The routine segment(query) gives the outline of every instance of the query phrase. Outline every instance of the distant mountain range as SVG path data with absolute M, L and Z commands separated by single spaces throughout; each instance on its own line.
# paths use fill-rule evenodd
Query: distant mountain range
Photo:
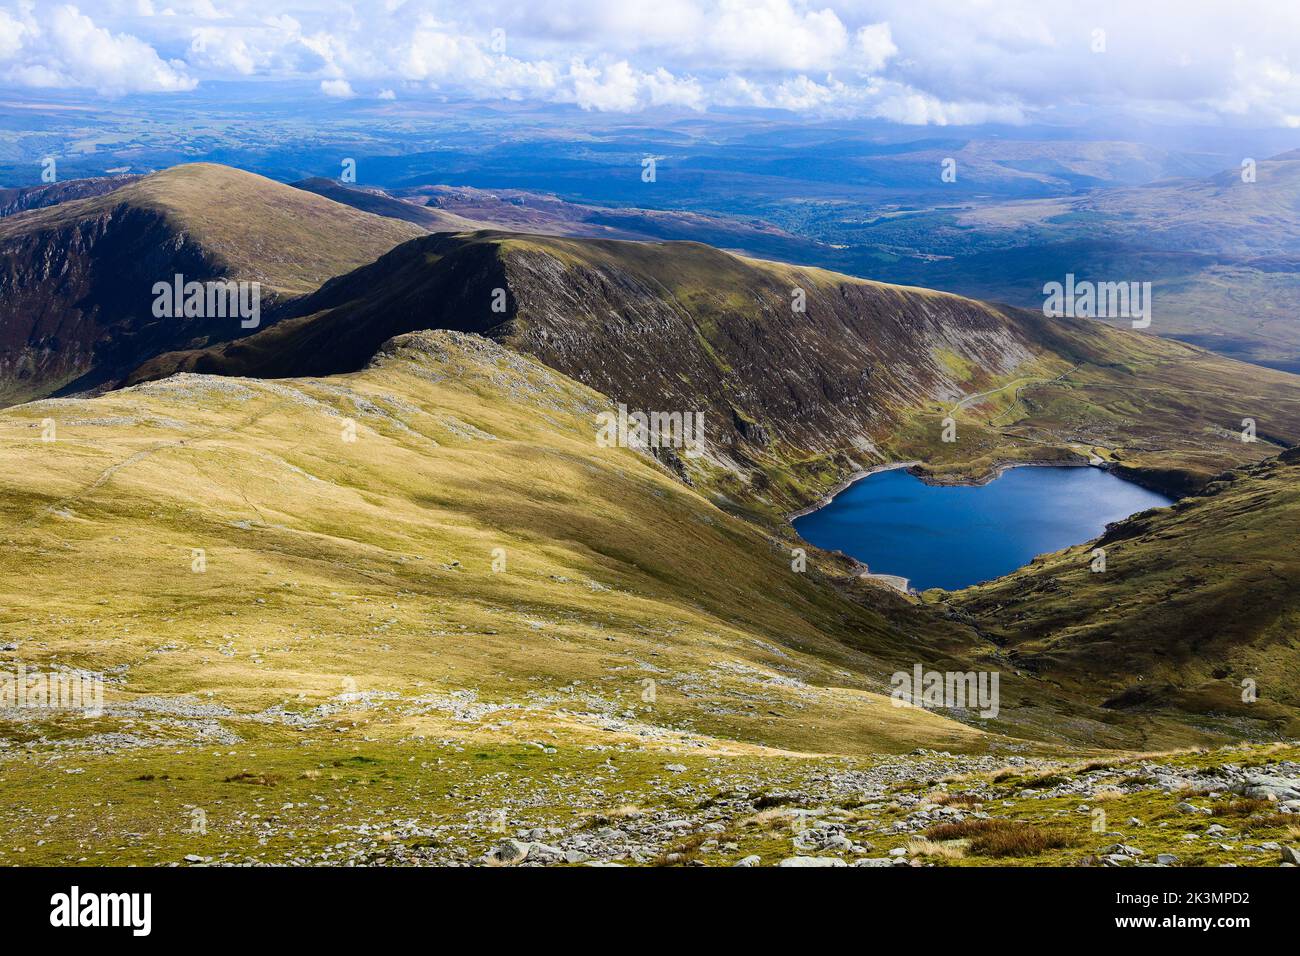
M 849 240 L 876 248 L 880 261 L 874 268 L 892 280 L 918 283 L 1031 307 L 1042 306 L 1044 283 L 1061 280 L 1068 273 L 1092 281 L 1153 281 L 1156 311 L 1151 331 L 1201 344 L 1220 353 L 1279 368 L 1300 370 L 1300 323 L 1295 322 L 1300 293 L 1300 150 L 1208 177 L 1159 182 L 1142 187 L 1094 190 L 1072 198 L 990 204 L 963 204 L 895 216 L 866 225 Z
M 1167 179 L 1132 187 L 1106 185 L 1100 178 L 1078 194 L 1040 199 L 1003 199 L 972 191 L 959 160 L 948 203 L 941 188 L 916 201 L 887 203 L 865 216 L 859 206 L 814 198 L 799 204 L 766 206 L 762 213 L 789 224 L 783 228 L 740 217 L 584 204 L 526 191 L 407 186 L 393 191 L 406 205 L 380 208 L 373 197 L 384 193 L 332 186 L 330 198 L 380 213 L 411 219 L 414 202 L 482 224 L 526 232 L 631 239 L 686 239 L 775 259 L 825 267 L 878 280 L 935 288 L 1030 308 L 1042 308 L 1044 285 L 1073 273 L 1080 281 L 1153 283 L 1156 299 L 1152 333 L 1175 337 L 1242 360 L 1291 371 L 1300 370 L 1300 324 L 1294 321 L 1300 298 L 1300 150 L 1254 162 L 1246 182 L 1241 168 L 1195 178 Z M 984 148 L 977 169 L 991 164 Z M 937 168 L 943 156 L 924 154 Z M 898 189 L 914 171 L 899 175 Z

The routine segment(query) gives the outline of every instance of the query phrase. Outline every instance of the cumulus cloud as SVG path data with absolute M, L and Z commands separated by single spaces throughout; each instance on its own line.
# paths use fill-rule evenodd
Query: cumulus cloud
M 336 78 L 337 79 L 323 80 L 320 83 L 320 91 L 327 96 L 334 98 L 341 98 L 345 99 L 354 97 L 356 94 L 351 85 L 346 79 Z
M 888 60 L 899 52 L 893 41 L 889 23 L 877 23 L 860 28 L 856 35 L 856 46 L 862 58 L 861 67 L 870 72 L 877 72 L 883 69 Z
M 624 60 L 603 66 L 590 65 L 579 58 L 570 63 L 568 73 L 560 75 L 558 85 L 571 88 L 571 93 L 562 94 L 561 99 L 575 103 L 584 109 L 602 111 L 629 111 L 645 106 L 673 106 L 699 110 L 705 107 L 705 94 L 699 83 L 691 78 L 678 78 L 661 67 L 652 73 L 639 72 Z
M 818 70 L 840 59 L 848 46 L 848 32 L 837 14 L 829 8 L 813 11 L 797 11 L 788 0 L 720 0 L 706 43 L 708 54 L 728 66 L 759 70 Z
M 1062 0 L 1000 0 L 973 4 L 944 0 L 669 0 L 617 4 L 602 0 L 562 0 L 525 4 L 506 0 L 328 0 L 78 0 L 79 6 L 41 0 L 0 0 L 0 82 L 32 86 L 84 87 L 106 93 L 183 91 L 207 79 L 288 78 L 322 83 L 321 89 L 402 89 L 404 99 L 426 89 L 456 96 L 568 103 L 590 110 L 631 111 L 654 107 L 698 110 L 742 106 L 877 117 L 908 123 L 1018 122 L 1063 109 L 1122 109 L 1224 120 L 1300 126 L 1300 9 L 1268 0 L 1236 0 L 1231 6 L 1207 0 L 1094 0 L 1089 6 Z M 1093 31 L 1105 31 L 1105 53 L 1093 52 Z
M 70 4 L 39 8 L 26 5 L 15 11 L 0 11 L 0 74 L 6 81 L 22 86 L 72 88 L 90 88 L 109 95 L 131 92 L 175 92 L 193 89 L 198 82 L 187 73 L 186 64 L 177 60 L 164 61 L 151 45 L 130 34 L 111 32 Z
M 22 49 L 28 29 L 25 24 L 0 8 L 0 61 L 12 58 Z

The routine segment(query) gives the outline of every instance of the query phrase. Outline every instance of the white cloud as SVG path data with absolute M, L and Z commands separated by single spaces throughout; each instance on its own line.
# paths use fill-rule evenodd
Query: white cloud
M 335 98 L 351 98 L 356 95 L 350 83 L 345 79 L 337 78 L 339 79 L 322 80 L 320 83 L 320 90 L 327 96 Z
M 0 9 L 0 61 L 9 59 L 16 55 L 23 47 L 25 35 L 29 32 L 25 24 L 4 11 Z
M 848 33 L 836 13 L 828 8 L 817 11 L 797 12 L 787 0 L 720 0 L 706 46 L 709 54 L 724 65 L 756 69 L 801 70 L 824 70 L 839 60 L 848 46 Z
M 860 28 L 856 35 L 856 45 L 862 57 L 862 68 L 869 72 L 877 72 L 883 69 L 888 60 L 899 52 L 893 41 L 889 23 L 877 23 Z
M 152 46 L 134 36 L 100 27 L 73 5 L 61 5 L 37 9 L 28 5 L 17 11 L 22 20 L 0 10 L 0 58 L 13 65 L 0 74 L 8 82 L 37 87 L 90 88 L 109 95 L 131 92 L 175 92 L 193 89 L 198 81 L 189 76 L 184 62 L 162 60 Z
M 626 61 L 621 61 L 604 68 L 589 66 L 581 60 L 574 60 L 569 70 L 573 83 L 573 101 L 585 109 L 629 111 L 637 107 L 639 82 L 634 72 Z
M 698 110 L 705 109 L 706 95 L 700 83 L 693 78 L 682 79 L 674 76 L 663 68 L 658 68 L 655 72 L 644 77 L 644 83 L 651 105 L 660 106 L 675 106 Z
M 87 87 L 107 93 L 190 90 L 198 79 L 276 77 L 402 90 L 405 98 L 426 90 L 469 97 L 572 103 L 590 110 L 632 111 L 654 106 L 693 109 L 741 105 L 888 118 L 910 123 L 956 124 L 991 118 L 1015 121 L 1063 108 L 1103 110 L 1121 106 L 1137 111 L 1284 125 L 1300 123 L 1300 8 L 1267 0 L 1236 0 L 1231 6 L 1209 0 L 1095 0 L 1087 6 L 1064 0 L 1006 0 L 960 3 L 943 0 L 653 0 L 649 3 L 567 0 L 525 4 L 504 0 L 321 0 L 78 0 L 80 8 L 43 0 L 0 0 L 0 82 L 39 86 Z M 1095 27 L 1107 30 L 1107 53 L 1093 54 L 1089 40 Z

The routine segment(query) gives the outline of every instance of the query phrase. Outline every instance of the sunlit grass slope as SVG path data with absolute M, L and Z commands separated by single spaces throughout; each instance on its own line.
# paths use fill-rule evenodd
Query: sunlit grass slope
M 45 401 L 15 408 L 4 416 L 4 630 L 18 638 L 23 658 L 122 672 L 122 694 L 212 694 L 242 712 L 316 706 L 351 686 L 365 692 L 471 691 L 480 698 L 525 709 L 521 717 L 598 728 L 622 715 L 774 747 L 819 751 L 905 749 L 920 743 L 980 748 L 980 735 L 957 723 L 897 708 L 868 691 L 888 686 L 884 656 L 912 659 L 915 641 L 960 647 L 961 635 L 918 617 L 915 634 L 790 568 L 790 556 L 749 525 L 728 517 L 642 455 L 595 446 L 594 412 L 607 406 L 600 395 L 486 341 L 439 333 L 403 338 L 369 371 L 331 380 L 257 381 L 185 376 L 87 401 Z M 41 442 L 41 423 L 53 420 L 58 440 Z M 655 703 L 642 702 L 647 680 L 656 681 Z M 192 571 L 195 549 L 202 549 L 204 571 Z

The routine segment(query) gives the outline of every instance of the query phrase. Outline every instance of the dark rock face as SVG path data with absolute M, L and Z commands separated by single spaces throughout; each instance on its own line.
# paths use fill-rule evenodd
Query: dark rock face
M 103 195 L 137 180 L 138 176 L 125 175 L 120 176 L 80 179 L 29 187 L 0 189 L 0 219 L 24 211 L 46 207 L 67 201 Z
M 1044 354 L 1071 358 L 1101 347 L 1086 326 L 1065 327 L 1030 313 L 1001 308 L 959 297 L 859 281 L 828 273 L 742 259 L 696 243 L 649 244 L 566 240 L 546 242 L 503 243 L 501 257 L 517 307 L 510 323 L 493 331 L 512 345 L 636 410 L 704 413 L 706 441 L 715 456 L 745 468 L 768 461 L 847 452 L 870 460 L 873 443 L 894 431 L 902 416 L 935 401 L 944 401 Z M 972 377 L 958 384 L 949 363 L 964 367 Z M 801 293 L 803 309 L 795 309 L 796 290 Z
M 157 212 L 120 205 L 88 217 L 33 231 L 16 231 L 0 238 L 0 397 L 12 402 L 60 391 L 90 389 L 119 379 L 146 356 L 239 330 L 238 320 L 158 319 L 152 315 L 153 283 L 178 273 L 198 282 L 220 277 L 221 267 L 185 236 L 174 231 Z

